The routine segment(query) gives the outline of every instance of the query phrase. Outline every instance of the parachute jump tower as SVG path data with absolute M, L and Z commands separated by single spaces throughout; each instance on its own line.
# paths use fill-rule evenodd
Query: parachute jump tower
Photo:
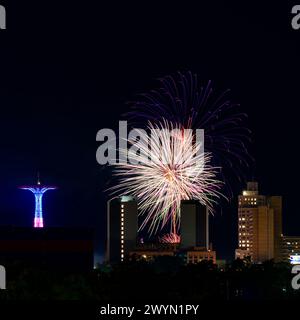
M 35 198 L 35 207 L 34 224 L 34 228 L 43 228 L 44 226 L 43 216 L 42 203 L 43 194 L 49 190 L 53 190 L 57 189 L 57 187 L 51 186 L 41 185 L 41 184 L 39 177 L 36 185 L 28 186 L 24 186 L 18 187 L 23 190 L 28 190 L 32 192 L 34 194 Z

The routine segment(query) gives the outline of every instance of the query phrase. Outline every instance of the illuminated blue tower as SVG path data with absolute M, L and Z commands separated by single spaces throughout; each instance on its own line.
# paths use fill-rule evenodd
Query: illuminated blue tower
M 40 181 L 38 178 L 37 185 L 31 186 L 24 186 L 20 187 L 20 189 L 27 190 L 31 191 L 34 194 L 35 198 L 35 209 L 34 224 L 34 228 L 43 228 L 44 226 L 43 218 L 42 201 L 43 196 L 45 192 L 49 190 L 53 190 L 57 189 L 56 187 L 52 186 L 45 186 L 41 185 Z

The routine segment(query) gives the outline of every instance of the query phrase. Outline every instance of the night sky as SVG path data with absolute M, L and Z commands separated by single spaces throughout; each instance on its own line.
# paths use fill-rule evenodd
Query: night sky
M 109 196 L 104 190 L 112 184 L 110 170 L 97 164 L 95 156 L 97 147 L 96 134 L 100 128 L 116 128 L 123 113 L 128 110 L 126 102 L 135 98 L 138 93 L 153 89 L 158 85 L 157 78 L 180 71 L 193 71 L 204 81 L 211 79 L 218 88 L 231 89 L 231 96 L 249 116 L 248 126 L 253 132 L 252 154 L 256 161 L 245 175 L 259 181 L 262 194 L 282 195 L 284 204 L 284 233 L 291 235 L 300 235 L 299 192 L 297 184 L 299 180 L 298 123 L 300 72 L 300 31 L 291 29 L 291 7 L 285 5 L 255 5 L 251 2 L 244 5 L 226 1 L 211 2 L 195 6 L 198 1 L 181 1 L 179 5 L 171 1 L 144 1 L 140 2 L 124 1 L 85 1 L 80 4 L 64 1 L 64 5 L 51 1 L 8 1 L 0 1 L 7 9 L 7 31 L 0 30 L 0 131 L 1 135 L 0 180 L 0 224 L 7 225 L 31 226 L 33 217 L 33 196 L 28 192 L 17 190 L 18 185 L 34 183 L 39 170 L 42 182 L 57 185 L 59 190 L 47 193 L 44 199 L 45 223 L 49 226 L 91 226 L 96 228 L 96 250 L 99 257 L 103 255 L 106 220 L 106 202 Z M 218 211 L 212 219 L 212 238 L 219 258 L 232 257 L 237 243 L 236 221 L 237 215 L 235 197 L 230 203 L 224 204 L 222 212 Z M 244 186 L 237 183 L 232 186 L 236 196 Z

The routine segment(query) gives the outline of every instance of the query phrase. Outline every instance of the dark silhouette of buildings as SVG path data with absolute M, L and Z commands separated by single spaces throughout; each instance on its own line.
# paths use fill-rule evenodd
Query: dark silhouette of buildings
M 206 206 L 202 205 L 199 201 L 193 200 L 183 200 L 181 203 L 181 220 L 180 224 L 181 244 L 181 248 L 200 247 L 208 249 L 208 214 Z
M 182 201 L 181 208 L 181 243 L 137 243 L 138 225 L 138 210 L 136 201 L 130 197 L 120 197 L 112 200 L 108 202 L 107 235 L 107 261 L 111 263 L 123 262 L 125 258 L 130 258 L 148 260 L 152 260 L 160 256 L 177 256 L 183 259 L 185 263 L 197 263 L 203 260 L 210 260 L 216 263 L 216 256 L 215 252 L 208 248 L 208 215 L 207 208 L 195 200 L 186 201 Z
M 94 251 L 93 245 L 94 235 L 92 229 L 82 228 L 64 228 L 60 227 L 50 228 L 9 227 L 0 227 L 0 264 L 7 265 L 16 264 L 22 267 L 29 267 L 43 269 L 61 270 L 82 271 L 88 271 L 93 269 L 94 263 L 93 259 Z
M 181 237 L 180 250 L 179 254 L 184 258 L 186 264 L 197 263 L 203 260 L 207 260 L 212 261 L 216 264 L 216 252 L 212 250 L 212 247 L 209 247 L 209 216 L 208 212 L 207 207 L 203 205 L 197 200 L 183 200 L 181 203 L 181 222 L 180 231 Z

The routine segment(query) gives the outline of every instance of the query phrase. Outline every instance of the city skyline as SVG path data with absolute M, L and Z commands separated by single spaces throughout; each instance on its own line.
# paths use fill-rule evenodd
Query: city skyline
M 153 3 L 147 10 L 141 11 L 133 6 L 124 6 L 124 12 L 128 12 L 128 19 L 116 15 L 110 3 L 100 8 L 95 4 L 94 10 L 89 10 L 89 19 L 84 20 L 82 33 L 68 37 L 69 26 L 78 24 L 74 17 L 67 24 L 64 19 L 71 8 L 62 6 L 56 18 L 57 25 L 53 27 L 53 15 L 44 11 L 40 6 L 20 4 L 19 11 L 36 18 L 31 19 L 33 32 L 28 35 L 23 26 L 31 22 L 19 13 L 10 28 L 1 33 L 2 49 L 0 55 L 2 63 L 0 84 L 1 118 L 0 132 L 3 139 L 2 156 L 0 160 L 1 190 L 0 205 L 1 221 L 5 224 L 31 225 L 33 200 L 28 194 L 15 188 L 20 185 L 34 183 L 37 169 L 42 172 L 44 181 L 52 185 L 59 185 L 60 191 L 45 196 L 44 205 L 51 214 L 47 218 L 47 225 L 86 225 L 96 226 L 99 243 L 103 243 L 106 225 L 106 202 L 109 196 L 104 192 L 112 183 L 110 168 L 100 168 L 95 159 L 95 151 L 98 145 L 95 140 L 96 132 L 102 128 L 116 128 L 123 114 L 129 111 L 126 102 L 135 99 L 137 94 L 150 90 L 156 86 L 156 79 L 180 71 L 192 70 L 204 82 L 211 79 L 216 89 L 230 88 L 232 97 L 248 115 L 249 127 L 253 132 L 252 154 L 256 161 L 245 175 L 245 180 L 258 180 L 263 194 L 283 195 L 283 222 L 284 234 L 298 235 L 300 217 L 297 213 L 297 190 L 291 182 L 291 177 L 298 181 L 296 169 L 299 159 L 298 153 L 294 153 L 290 156 L 283 150 L 293 150 L 297 144 L 297 136 L 292 130 L 296 125 L 297 118 L 293 111 L 297 109 L 298 93 L 297 81 L 290 77 L 291 70 L 297 75 L 299 47 L 297 33 L 292 31 L 289 23 L 283 26 L 284 9 L 271 17 L 269 12 L 270 8 L 252 7 L 244 10 L 239 6 L 219 4 L 218 11 L 212 4 L 204 3 L 198 8 L 191 4 L 182 9 L 173 3 L 174 16 L 170 17 L 168 7 L 158 9 Z M 236 245 L 237 203 L 233 197 L 229 203 L 221 203 L 222 210 L 217 211 L 211 222 L 216 249 L 224 257 L 231 257 Z M 232 193 L 238 195 L 243 187 L 243 182 L 232 180 Z M 104 255 L 104 245 L 96 248 L 98 256 Z M 14 11 L 7 6 L 8 15 L 15 15 Z M 105 12 L 101 20 L 98 16 L 98 12 Z M 38 18 L 43 11 L 43 21 Z M 109 25 L 110 35 L 106 35 Z M 154 25 L 153 16 L 157 17 Z
M 274 259 L 276 262 L 285 261 L 295 264 L 300 260 L 300 252 L 298 248 L 298 241 L 300 249 L 300 236 L 287 236 L 282 233 L 282 196 L 267 196 L 259 194 L 258 181 L 247 182 L 247 186 L 237 198 L 238 206 L 237 214 L 238 218 L 238 247 L 235 251 L 235 258 L 243 259 L 250 257 L 252 262 L 259 263 Z M 139 245 L 143 246 L 142 233 L 139 233 L 140 225 L 143 225 L 143 219 L 139 218 L 139 208 L 134 198 L 129 195 L 110 199 L 107 203 L 107 223 L 105 247 L 105 258 L 100 262 L 122 262 L 133 253 L 139 255 Z M 184 248 L 200 248 L 200 251 L 209 250 L 213 244 L 209 238 L 209 214 L 206 207 L 203 215 L 202 211 L 200 202 L 195 200 L 181 200 L 181 218 L 179 224 L 179 237 L 176 241 L 160 236 L 153 237 L 150 242 L 146 240 L 145 244 L 159 242 L 161 246 L 174 244 Z M 44 228 L 42 213 L 42 202 L 35 200 L 35 215 L 33 228 Z M 53 190 L 58 188 L 41 185 L 39 178 L 35 186 L 23 186 L 18 188 L 40 193 L 44 190 Z M 223 259 L 213 250 L 214 261 Z M 94 263 L 98 262 L 94 251 Z M 156 254 L 157 249 L 153 249 L 152 254 Z M 198 251 L 200 260 L 203 254 Z M 190 214 L 195 209 L 195 216 Z M 38 213 L 39 221 L 35 221 Z M 189 253 L 195 255 L 195 250 Z M 197 202 L 201 207 L 197 209 Z
M 101 262 L 105 261 L 105 250 L 106 252 L 105 245 L 106 247 L 105 242 L 103 239 L 99 242 L 95 242 L 95 247 L 101 246 L 104 247 L 103 254 L 101 259 L 97 258 L 97 249 L 95 252 L 95 261 L 97 262 Z M 168 235 L 168 234 L 165 229 L 165 233 L 161 233 L 155 237 L 152 237 L 152 240 L 149 241 L 156 241 L 161 238 L 162 239 L 164 235 Z M 285 243 L 289 241 L 289 239 L 294 237 L 296 240 L 298 239 L 295 233 L 290 236 L 286 236 Z M 234 196 L 232 201 L 236 200 L 236 203 L 239 203 L 240 206 L 240 201 L 242 201 L 238 198 L 242 196 Z M 19 189 L 24 189 L 28 190 L 33 188 L 33 186 L 25 186 L 23 187 L 19 187 Z M 43 187 L 40 182 L 39 177 L 37 182 L 36 187 L 41 188 Z M 222 254 L 222 250 L 221 252 L 221 256 L 220 253 L 217 257 L 221 259 L 224 258 L 228 259 L 228 257 L 224 257 Z M 229 255 L 229 260 L 231 260 L 234 255 L 233 250 Z M 34 220 L 34 227 L 42 227 L 45 225 L 42 225 L 36 226 L 36 217 Z M 279 230 L 282 230 L 282 216 L 280 216 L 281 221 L 280 223 Z M 35 204 L 35 217 L 36 215 L 37 205 L 37 201 Z M 57 187 L 50 187 L 50 190 L 57 189 Z M 19 225 L 22 226 L 17 222 L 13 224 L 17 226 Z M 107 231 L 105 230 L 104 236 L 107 237 Z M 288 230 L 285 234 L 291 234 Z M 244 192 L 248 192 L 247 191 L 243 191 L 243 197 L 245 196 Z M 226 248 L 227 250 L 231 250 L 231 248 Z M 281 212 L 282 210 L 282 202 L 281 204 Z M 228 206 L 228 203 L 224 204 Z M 236 225 L 239 225 L 238 221 Z M 59 222 L 57 225 L 61 225 Z M 253 193 L 257 192 L 257 190 L 253 190 L 256 191 Z M 283 197 L 279 197 L 280 199 Z M 141 235 L 143 234 L 141 231 Z M 232 214 L 235 215 L 235 213 Z M 283 235 L 282 232 L 281 235 Z M 272 197 L 275 198 L 277 197 Z
M 86 1 L 79 4 L 71 2 L 0 0 L 0 320 L 19 318 L 70 318 L 78 316 L 85 320 L 103 318 L 159 319 L 163 317 L 201 319 L 206 313 L 216 318 L 249 316 L 255 320 L 265 310 L 270 318 L 294 309 L 300 299 L 300 223 L 298 186 L 300 155 L 298 148 L 300 49 L 300 3 L 224 1 Z

